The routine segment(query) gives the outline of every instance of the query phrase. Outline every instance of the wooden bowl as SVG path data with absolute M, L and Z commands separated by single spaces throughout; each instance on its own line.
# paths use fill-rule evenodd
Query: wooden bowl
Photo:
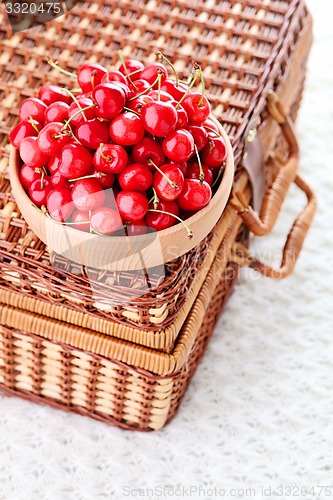
M 10 179 L 16 202 L 24 218 L 32 230 L 47 246 L 49 251 L 62 255 L 70 260 L 83 265 L 106 270 L 139 270 L 161 265 L 175 259 L 189 251 L 196 246 L 207 236 L 219 219 L 226 205 L 231 191 L 234 175 L 234 164 L 232 147 L 226 133 L 218 123 L 220 132 L 224 139 L 227 147 L 227 153 L 226 168 L 219 187 L 209 204 L 186 221 L 193 233 L 193 238 L 189 239 L 183 224 L 179 223 L 165 230 L 138 236 L 101 236 L 84 232 L 58 223 L 38 210 L 32 203 L 22 186 L 19 177 L 20 160 L 18 150 L 12 147 L 10 155 Z

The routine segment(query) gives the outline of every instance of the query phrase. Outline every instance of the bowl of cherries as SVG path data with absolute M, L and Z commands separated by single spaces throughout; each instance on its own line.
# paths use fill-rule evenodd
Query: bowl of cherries
M 77 74 L 71 74 L 50 60 L 50 65 L 68 76 L 72 90 L 52 84 L 42 85 L 35 97 L 29 97 L 21 103 L 19 111 L 20 122 L 11 131 L 10 179 L 17 204 L 24 218 L 33 231 L 52 251 L 81 264 L 110 270 L 139 269 L 157 266 L 181 256 L 200 243 L 214 227 L 224 210 L 231 190 L 234 174 L 233 152 L 226 133 L 211 113 L 211 106 L 205 95 L 204 81 L 200 67 L 195 63 L 187 81 L 180 80 L 171 62 L 162 54 L 158 53 L 156 62 L 145 64 L 133 58 L 125 61 L 121 53 L 119 66 L 115 69 L 105 68 L 98 64 L 88 63 L 78 68 Z M 200 91 L 195 90 L 196 83 L 200 84 Z

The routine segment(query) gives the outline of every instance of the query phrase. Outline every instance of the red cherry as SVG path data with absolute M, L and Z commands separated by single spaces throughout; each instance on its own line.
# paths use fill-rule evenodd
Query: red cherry
M 68 220 L 70 216 L 74 209 L 72 198 L 71 191 L 68 187 L 57 187 L 50 191 L 47 197 L 47 207 L 48 211 L 52 218 L 59 222 L 64 222 Z
M 47 164 L 48 160 L 48 156 L 43 153 L 38 146 L 37 137 L 27 137 L 21 141 L 20 147 L 19 152 L 20 150 L 20 156 L 23 162 L 28 165 L 32 166 L 36 168 L 40 168 Z
M 125 94 L 121 87 L 115 84 L 111 83 L 105 83 L 97 86 L 93 91 L 92 95 L 94 100 L 97 104 L 96 112 L 97 116 L 106 119 L 112 119 L 118 115 L 123 109 L 125 105 L 126 101 Z
M 153 101 L 146 104 L 142 110 L 141 115 L 142 122 L 144 127 L 147 131 L 153 135 L 160 137 L 164 137 L 170 134 L 175 129 L 177 122 L 177 112 L 175 108 L 170 103 L 159 101 Z
M 68 179 L 73 179 L 84 176 L 89 175 L 92 169 L 92 157 L 89 151 L 84 147 L 78 144 L 74 143 L 70 143 L 65 146 L 62 150 L 61 155 L 61 161 L 60 165 L 58 169 L 61 175 Z
M 169 94 L 178 102 L 184 95 L 188 89 L 188 85 L 182 82 L 179 82 L 178 86 L 175 85 L 175 81 L 170 79 L 167 79 L 161 83 L 161 89 Z
M 38 94 L 38 98 L 44 102 L 48 106 L 53 103 L 59 101 L 64 102 L 69 105 L 71 100 L 67 92 L 62 88 L 58 86 L 50 84 L 47 84 L 40 87 Z
M 227 151 L 225 143 L 222 137 L 219 136 L 209 137 L 209 141 L 201 153 L 202 158 L 206 165 L 212 168 L 220 167 L 226 159 L 227 155 Z
M 177 121 L 176 128 L 186 128 L 188 124 L 188 116 L 184 108 L 180 105 L 179 104 L 177 108 L 175 108 L 177 112 Z M 173 101 L 172 104 L 174 107 L 177 106 L 178 103 L 175 101 Z
M 95 119 L 86 121 L 81 123 L 77 128 L 76 133 L 78 139 L 82 145 L 90 149 L 97 149 L 101 143 L 107 143 L 109 139 L 109 127 L 107 123 L 96 118 Z
M 72 187 L 70 183 L 68 183 L 68 180 L 64 177 L 57 171 L 51 177 L 51 183 L 54 189 L 55 188 L 66 188 L 70 189 Z
M 137 236 L 145 234 L 148 232 L 148 227 L 145 221 L 141 220 L 142 221 L 131 222 L 125 225 L 125 234 L 128 236 Z
M 177 129 L 165 138 L 162 143 L 162 147 L 163 151 L 167 157 L 173 161 L 177 162 L 178 161 L 183 162 L 188 160 L 193 155 L 194 151 L 194 141 L 193 137 L 190 132 L 184 129 Z
M 93 210 L 103 205 L 105 201 L 105 194 L 103 189 L 101 185 L 97 179 L 91 178 L 76 180 L 72 189 L 72 196 L 73 202 L 76 208 L 80 210 L 85 211 Z
M 158 166 L 164 165 L 165 161 L 165 156 L 162 149 L 161 145 L 156 141 L 150 137 L 144 137 L 139 143 L 133 146 L 132 151 L 133 158 L 134 162 L 144 164 L 148 166 L 151 170 L 155 170 L 153 163 Z
M 151 97 L 147 95 L 143 95 L 135 98 L 127 103 L 127 107 L 137 113 L 141 114 L 143 107 L 149 102 L 153 101 L 152 97 Z
M 116 81 L 112 83 L 118 87 L 123 90 L 125 97 L 126 100 L 130 97 L 131 91 L 128 86 L 128 85 L 122 82 L 118 82 Z
M 137 75 L 130 76 L 133 81 L 137 78 L 134 77 L 140 78 L 140 75 L 139 70 L 141 70 L 144 68 L 144 64 L 140 61 L 134 59 L 130 59 L 126 61 L 125 62 L 125 66 L 124 68 L 124 64 L 121 64 L 118 69 L 122 74 L 126 75 L 126 71 L 129 74 L 138 71 Z M 126 70 L 125 69 L 126 66 Z
M 135 163 L 126 167 L 121 173 L 118 178 L 118 181 L 122 189 L 128 191 L 146 191 L 152 186 L 153 182 L 153 176 L 151 171 L 146 165 Z
M 84 112 L 77 114 L 74 118 L 70 118 L 80 110 L 75 101 L 74 101 L 70 106 L 68 113 L 68 115 L 71 120 L 70 124 L 76 127 L 85 122 L 85 118 L 88 120 L 93 120 L 96 116 L 96 108 L 86 109 Z M 77 96 L 77 100 L 81 108 L 85 108 L 94 104 L 94 102 L 89 97 Z
M 93 173 L 94 174 L 98 174 L 98 178 L 97 176 L 96 178 L 103 188 L 105 190 L 109 189 L 113 186 L 115 179 L 115 175 L 111 173 L 103 173 L 102 176 L 100 171 L 99 173 L 96 169 Z
M 27 192 L 34 181 L 42 179 L 41 178 L 41 172 L 40 170 L 28 165 L 24 164 L 23 164 L 20 170 L 19 177 L 22 185 Z
M 154 63 L 149 64 L 141 71 L 140 76 L 140 78 L 145 80 L 151 85 L 155 82 L 159 73 L 159 70 L 161 70 L 161 82 L 165 81 L 168 76 L 168 73 L 166 68 L 163 64 L 156 62 Z M 157 83 L 156 86 L 157 88 Z
M 212 129 L 219 133 L 219 130 L 217 125 L 214 121 L 209 118 L 207 118 L 203 124 L 203 127 L 208 127 L 208 129 Z
M 190 162 L 188 165 L 186 176 L 188 178 L 196 179 L 200 179 L 200 173 L 201 175 L 199 164 L 196 162 Z M 213 182 L 213 174 L 209 167 L 205 165 L 202 165 L 202 169 L 204 176 L 204 180 L 211 186 Z
M 196 146 L 198 151 L 200 152 L 206 145 L 208 141 L 208 134 L 204 127 L 195 125 L 191 125 L 187 127 L 188 131 L 192 134 Z
M 12 129 L 9 135 L 10 142 L 14 147 L 18 149 L 23 139 L 30 137 L 35 137 L 39 134 L 32 125 L 28 119 L 22 121 Z M 37 129 L 42 130 L 42 125 L 38 122 L 34 120 L 35 126 L 36 124 Z
M 145 80 L 143 80 L 139 79 L 135 81 L 135 88 L 131 89 L 129 94 L 128 97 L 133 98 L 136 96 L 149 89 L 150 86 L 148 82 Z
M 94 210 L 91 215 L 91 225 L 92 229 L 98 233 L 103 234 L 111 234 L 119 230 L 122 226 L 122 221 L 119 214 L 117 210 L 103 206 Z
M 111 121 L 109 132 L 112 140 L 116 143 L 123 146 L 130 146 L 136 144 L 142 140 L 145 131 L 141 119 L 137 115 L 131 112 L 125 112 L 113 119 L 112 123 Z M 106 142 L 105 140 L 100 142 Z
M 121 71 L 113 70 L 111 70 L 106 72 L 101 81 L 101 83 L 106 83 L 117 82 L 124 83 L 127 87 L 127 80 L 123 73 L 119 72 Z
M 182 172 L 184 177 L 186 177 L 186 175 L 188 167 L 188 163 L 186 162 L 171 162 L 171 163 L 176 165 L 181 171 Z
M 156 89 L 152 90 L 146 95 L 150 96 L 153 100 L 157 101 L 161 101 L 165 102 L 174 101 L 174 100 L 173 96 L 166 92 L 162 90 L 160 92 Z
M 29 189 L 29 196 L 35 205 L 39 207 L 46 206 L 47 201 L 47 197 L 52 188 L 51 182 L 49 177 L 45 176 L 46 177 L 37 180 L 32 183 Z
M 79 68 L 77 76 L 78 83 L 81 88 L 83 93 L 87 93 L 92 91 L 95 87 L 101 83 L 102 79 L 106 73 L 105 68 L 98 64 L 86 63 L 88 64 L 84 64 Z
M 157 231 L 163 230 L 168 228 L 172 226 L 178 222 L 176 218 L 169 215 L 165 213 L 155 212 L 147 212 L 146 219 L 147 225 Z M 155 209 L 173 214 L 177 216 L 179 215 L 178 204 L 174 201 L 168 201 L 160 200 L 156 207 L 152 202 L 149 208 Z
M 182 102 L 182 106 L 183 106 L 188 115 L 189 121 L 191 124 L 202 125 L 207 118 L 210 114 L 211 110 L 210 104 L 205 96 L 198 92 L 194 92 L 188 94 Z
M 127 221 L 137 221 L 142 220 L 145 216 L 147 212 L 148 208 L 148 200 L 142 193 L 130 191 L 120 191 L 116 198 L 117 207 L 122 218 Z
M 38 146 L 41 151 L 46 155 L 51 156 L 59 154 L 62 148 L 71 141 L 71 136 L 67 133 L 63 131 L 64 124 L 62 123 L 53 122 L 47 124 L 42 130 L 39 134 L 37 141 Z
M 57 171 L 60 165 L 61 161 L 61 155 L 56 155 L 58 156 L 54 156 L 50 157 L 47 166 L 48 170 L 51 174 L 52 175 Z
M 43 123 L 44 119 L 44 113 L 47 108 L 45 103 L 39 99 L 34 97 L 31 97 L 24 100 L 21 104 L 19 110 L 19 114 L 21 121 L 29 118 L 29 116 L 38 121 L 39 122 Z
M 157 194 L 157 196 L 163 200 L 173 201 L 179 196 L 182 191 L 184 183 L 184 177 L 180 169 L 174 164 L 165 164 L 160 167 L 160 171 L 155 172 L 153 182 L 153 186 Z M 161 173 L 163 171 L 164 175 Z
M 73 211 L 71 220 L 75 223 L 80 223 L 76 225 L 73 225 L 74 228 L 83 231 L 89 232 L 90 230 L 90 215 L 89 211 L 83 211 L 75 210 Z M 86 221 L 86 224 L 82 224 L 85 223 Z
M 63 122 L 68 119 L 68 117 L 69 105 L 63 102 L 59 101 L 60 102 L 55 102 L 49 105 L 45 111 L 44 118 L 44 123 L 47 124 L 51 122 Z
M 182 210 L 191 211 L 197 211 L 201 209 L 207 205 L 211 199 L 212 195 L 211 188 L 207 182 L 194 179 L 190 179 L 186 178 L 184 181 L 184 185 L 183 190 L 177 200 L 178 205 Z
M 93 163 L 97 171 L 102 172 L 116 174 L 122 172 L 127 165 L 128 161 L 128 156 L 125 150 L 122 146 L 115 144 L 104 144 L 97 149 L 94 155 L 93 159 Z

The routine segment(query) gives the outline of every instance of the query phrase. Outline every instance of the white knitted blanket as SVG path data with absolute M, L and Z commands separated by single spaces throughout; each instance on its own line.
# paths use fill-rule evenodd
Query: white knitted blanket
M 297 126 L 302 150 L 301 174 L 314 187 L 319 199 L 319 210 L 294 275 L 282 282 L 274 282 L 245 270 L 218 324 L 207 352 L 192 382 L 175 419 L 161 432 L 144 434 L 125 431 L 91 420 L 13 398 L 0 398 L 0 500 L 81 500 L 139 498 L 151 499 L 166 498 L 254 498 L 261 499 L 294 497 L 300 499 L 333 498 L 333 193 L 333 57 L 332 0 L 308 0 L 315 19 L 315 40 L 310 61 L 306 92 Z M 272 237 L 256 240 L 253 250 L 266 259 L 281 248 L 293 218 L 305 200 L 296 189 L 292 189 Z

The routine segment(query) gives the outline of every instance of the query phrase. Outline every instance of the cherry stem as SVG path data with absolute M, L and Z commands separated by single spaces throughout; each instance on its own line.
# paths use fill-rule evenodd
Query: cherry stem
M 134 84 L 131 78 L 127 68 L 125 62 L 122 50 L 118 51 L 119 57 L 121 61 L 122 65 L 124 68 L 125 74 L 130 83 L 136 91 L 138 90 L 137 86 Z
M 216 178 L 213 183 L 211 187 L 213 188 L 217 183 L 222 174 L 225 169 L 226 165 L 225 161 L 221 166 L 219 170 Z
M 69 89 L 66 88 L 62 89 L 65 90 L 73 100 L 80 111 L 81 110 L 83 109 L 78 100 L 75 96 Z M 83 117 L 86 122 L 87 120 L 86 116 L 84 112 L 82 112 Z
M 95 87 L 95 78 L 97 74 L 97 70 L 93 70 L 95 71 L 92 71 L 91 76 L 91 81 L 92 89 L 96 88 Z
M 204 156 L 204 158 L 208 156 L 214 148 L 215 146 L 214 142 L 211 140 L 210 139 L 209 144 L 210 146 L 208 151 Z
M 160 201 L 157 194 L 155 189 L 153 188 L 152 187 L 153 194 L 152 198 L 149 200 L 149 204 L 152 203 L 153 203 L 154 209 L 157 209 L 157 207 Z
M 88 221 L 84 221 L 72 222 L 65 222 L 60 224 L 62 224 L 68 226 L 66 225 L 70 226 L 81 225 L 87 224 L 91 224 L 90 223 L 89 219 Z
M 171 61 L 161 52 L 159 51 L 160 52 L 156 52 L 156 54 L 157 58 L 161 60 L 166 62 L 172 69 L 174 73 L 175 77 L 175 86 L 178 87 L 179 85 L 179 77 L 175 67 Z
M 111 156 L 108 156 L 104 155 L 103 150 L 104 143 L 100 143 L 99 149 L 101 157 L 106 161 L 109 162 L 112 160 Z
M 69 183 L 74 182 L 81 180 L 92 178 L 101 178 L 106 176 L 106 174 L 101 172 L 95 172 L 95 173 L 90 175 L 84 176 L 78 178 L 70 179 L 68 181 Z
M 188 238 L 191 239 L 193 238 L 193 234 L 191 230 L 187 224 L 178 216 L 172 213 L 166 211 L 155 209 L 149 209 L 148 212 L 152 212 L 165 214 L 171 216 L 175 218 L 184 225 L 184 226 L 187 231 Z
M 57 62 L 55 62 L 50 59 L 47 60 L 47 61 L 49 65 L 53 68 L 66 75 L 77 79 L 77 75 L 74 73 L 68 71 L 60 67 Z
M 141 96 L 146 94 L 148 92 L 153 89 L 154 86 L 158 83 L 160 74 L 158 75 L 156 79 L 148 88 L 143 90 L 143 91 L 136 95 L 128 99 L 127 102 L 130 102 Z
M 204 124 L 204 128 L 210 131 L 211 132 L 215 133 L 215 135 L 220 136 L 222 135 L 213 128 L 205 125 Z
M 201 107 L 202 105 L 205 92 L 205 84 L 202 70 L 201 68 L 196 61 L 193 60 L 192 63 L 193 66 L 198 75 L 200 76 L 202 89 L 201 91 L 202 95 L 198 103 L 198 106 Z
M 188 88 L 184 94 L 175 106 L 176 110 L 183 101 L 189 93 L 195 84 L 196 81 L 199 74 L 198 70 L 196 70 L 193 76 L 193 78 L 191 82 L 189 84 Z
M 94 104 L 81 108 L 72 115 L 71 116 L 65 123 L 63 128 L 62 129 L 62 130 L 66 130 L 68 127 L 73 118 L 74 118 L 80 114 L 83 114 L 84 111 L 91 109 L 97 106 L 97 104 Z
M 43 169 L 41 173 L 40 188 L 43 189 L 44 187 L 44 181 L 45 173 Z
M 179 189 L 179 186 L 174 182 L 155 164 L 151 158 L 150 157 L 149 161 L 154 167 L 165 179 L 170 185 L 173 189 Z
M 36 132 L 39 134 L 40 131 L 39 130 L 34 119 L 33 120 L 32 116 L 29 116 L 28 119 L 30 123 Z
M 136 111 L 126 107 L 122 108 L 126 111 L 131 112 L 135 114 L 139 117 L 141 117 L 140 113 L 136 112 Z
M 200 172 L 199 179 L 201 183 L 203 183 L 205 179 L 200 156 L 196 145 L 194 145 L 194 147 L 198 162 Z
M 130 73 L 129 72 L 129 76 L 131 76 L 135 75 L 139 73 L 141 73 L 142 69 L 139 69 L 134 71 Z

